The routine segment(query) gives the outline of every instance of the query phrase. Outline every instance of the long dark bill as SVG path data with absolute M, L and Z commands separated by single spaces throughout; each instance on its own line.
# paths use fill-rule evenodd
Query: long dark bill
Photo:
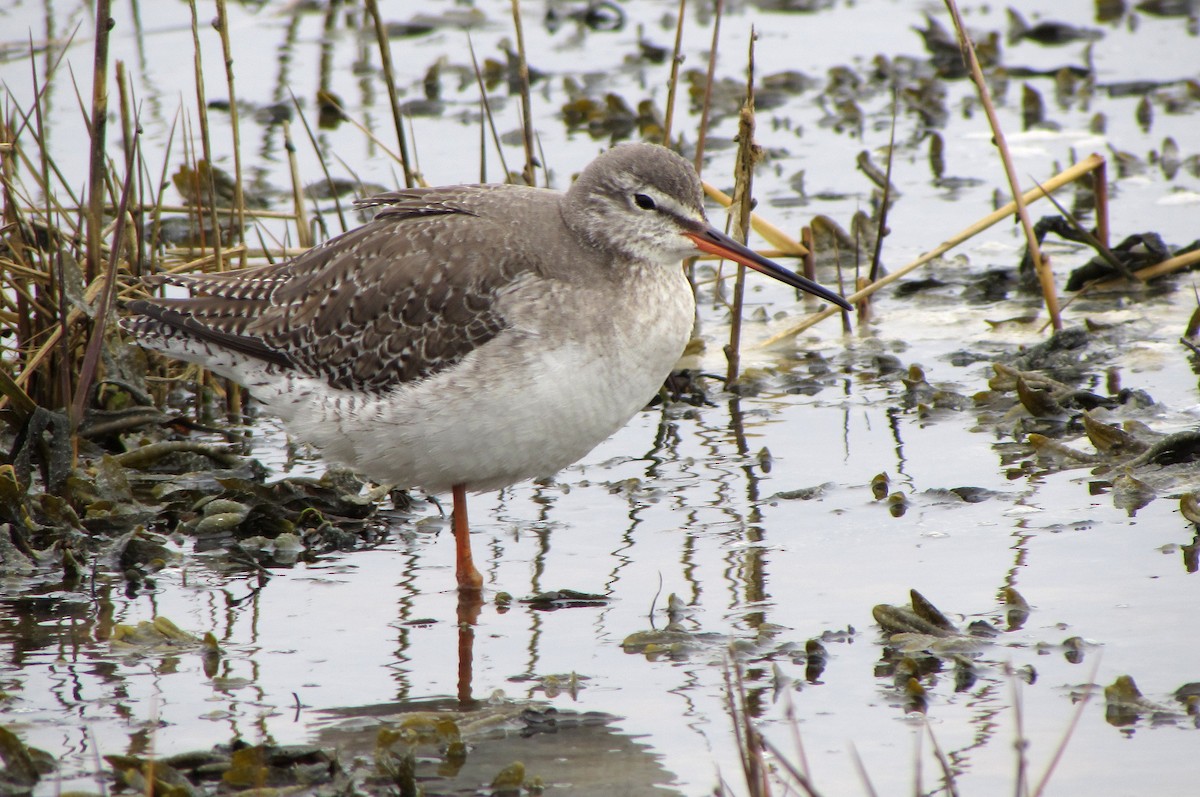
M 815 282 L 793 272 L 762 256 L 712 227 L 708 228 L 698 233 L 686 233 L 701 251 L 728 259 L 754 269 L 793 287 L 805 291 L 834 304 L 845 310 L 853 310 L 852 306 L 836 293 Z

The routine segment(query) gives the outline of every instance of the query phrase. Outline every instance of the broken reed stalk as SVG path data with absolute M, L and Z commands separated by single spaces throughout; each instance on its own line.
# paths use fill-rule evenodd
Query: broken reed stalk
M 533 140 L 533 126 L 531 104 L 530 77 L 526 55 L 519 0 L 511 0 L 511 4 L 517 41 L 518 71 L 518 78 L 520 86 L 521 108 L 521 128 L 525 154 L 525 164 L 522 174 L 526 184 L 530 186 L 535 185 L 534 171 L 535 167 Z
M 214 24 L 220 37 L 227 85 L 232 141 L 234 170 L 233 206 L 237 216 L 237 221 L 232 238 L 233 243 L 244 243 L 244 234 L 246 223 L 242 165 L 240 151 L 240 136 L 238 103 L 236 97 L 232 54 L 228 26 L 226 0 L 216 0 L 217 15 Z M 244 254 L 238 265 L 245 267 Z
M 712 91 L 715 73 L 715 66 L 717 58 L 720 27 L 723 14 L 724 0 L 717 0 L 714 12 L 714 25 L 706 73 L 705 86 L 694 163 L 698 173 L 701 172 L 710 117 Z
M 1010 217 L 1016 208 L 1015 202 L 1010 202 L 956 234 L 935 248 L 895 271 L 881 278 L 846 298 L 852 304 L 870 295 L 938 257 L 986 229 Z M 1104 160 L 1100 155 L 1094 154 L 1047 180 L 1037 188 L 1027 191 L 1021 198 L 1026 205 L 1096 169 Z M 824 309 L 807 317 L 764 341 L 760 346 L 767 347 L 803 332 L 821 321 L 841 311 L 837 307 Z
M 94 45 L 92 98 L 89 129 L 90 145 L 88 188 L 87 241 L 85 279 L 90 282 L 99 273 L 103 220 L 104 192 L 103 188 L 106 165 L 106 138 L 108 95 L 107 90 L 109 33 L 116 22 L 110 17 L 111 7 L 110 0 L 96 0 L 96 35 Z
M 1041 253 L 1031 221 L 1022 198 L 1020 184 L 988 89 L 971 40 L 961 19 L 955 0 L 944 0 L 952 18 L 961 49 L 992 130 L 996 147 L 1004 167 L 1016 208 L 1042 290 L 1044 301 L 1055 331 L 1062 330 L 1062 321 L 1052 271 Z
M 730 215 L 734 225 L 732 232 L 734 239 L 744 244 L 748 242 L 752 201 L 753 171 L 759 156 L 758 148 L 754 140 L 755 117 L 754 112 L 754 48 L 756 34 L 752 26 L 748 54 L 746 94 L 740 113 L 737 139 L 739 144 L 735 164 L 735 176 L 732 207 L 737 213 Z M 739 373 L 741 324 L 743 311 L 746 267 L 739 263 L 736 272 L 730 327 L 730 339 L 725 351 L 727 361 L 726 388 L 730 388 L 736 380 Z
M 679 0 L 675 38 L 672 53 L 671 67 L 668 80 L 668 90 L 664 117 L 663 136 L 663 145 L 670 147 L 675 102 L 677 93 L 679 69 L 682 59 L 681 49 L 686 7 L 686 0 Z M 697 172 L 700 166 L 697 162 Z
M 403 125 L 387 33 L 378 8 L 377 0 L 365 0 L 365 6 L 372 19 L 379 51 L 399 148 L 399 158 L 404 174 L 406 187 L 411 188 L 416 185 L 415 173 L 411 170 L 406 136 Z

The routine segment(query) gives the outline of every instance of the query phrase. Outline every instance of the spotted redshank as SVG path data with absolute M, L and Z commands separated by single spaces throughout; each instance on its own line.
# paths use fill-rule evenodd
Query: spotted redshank
M 710 226 L 704 215 L 699 177 L 686 160 L 662 146 L 630 144 L 613 148 L 590 163 L 566 193 L 509 185 L 474 185 L 401 190 L 362 201 L 377 212 L 373 220 L 283 263 L 218 274 L 160 275 L 151 282 L 187 288 L 191 296 L 130 302 L 122 325 L 145 345 L 242 383 L 298 437 L 316 446 L 324 456 L 380 481 L 437 493 L 452 491 L 459 590 L 479 591 L 483 580 L 471 560 L 466 507 L 466 492 L 491 491 L 530 478 L 550 475 L 575 462 L 621 427 L 654 396 L 681 355 L 693 327 L 694 299 L 680 262 L 699 253 L 719 254 L 849 310 L 840 296 L 766 259 Z

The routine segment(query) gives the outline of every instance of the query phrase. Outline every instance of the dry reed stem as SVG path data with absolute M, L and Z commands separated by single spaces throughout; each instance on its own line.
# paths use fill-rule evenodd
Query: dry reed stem
M 736 743 L 743 769 L 744 778 L 750 797 L 768 797 L 771 793 L 767 770 L 763 756 L 762 738 L 753 725 L 747 706 L 747 701 L 741 665 L 735 661 L 732 665 L 727 664 L 724 673 L 726 689 L 727 709 L 733 722 Z
M 5 403 L 6 408 L 15 415 L 14 420 L 19 424 L 24 424 L 37 408 L 37 404 L 9 375 L 5 369 L 0 369 L 0 393 Z
M 1017 765 L 1014 788 L 1016 797 L 1025 797 L 1029 794 L 1028 781 L 1028 760 L 1026 752 L 1029 743 L 1024 731 L 1024 724 L 1023 703 L 1021 695 L 1020 681 L 1010 670 L 1009 674 L 1012 691 L 1012 698 L 1016 739 L 1012 742 L 1016 753 Z
M 510 175 L 499 134 L 496 127 L 481 70 L 478 63 L 471 36 L 468 31 L 467 37 L 469 52 L 471 56 L 472 65 L 484 111 L 484 115 L 492 136 L 493 142 L 499 157 L 504 176 L 503 183 L 510 183 Z
M 543 187 L 548 189 L 551 187 L 550 182 L 550 171 L 547 165 L 548 163 L 539 133 L 535 133 L 535 137 L 538 153 L 538 157 L 543 165 Z
M 836 237 L 833 242 L 837 288 L 839 295 L 845 295 L 844 279 L 839 246 Z M 852 331 L 850 312 L 842 309 L 841 316 L 843 333 L 847 334 Z M 858 305 L 858 317 L 863 318 L 865 313 L 870 311 L 863 310 L 870 304 L 865 302 Z M 863 279 L 860 275 L 855 281 L 856 285 Z M 854 273 L 858 273 L 857 261 Z M 855 253 L 858 253 L 856 248 Z
M 913 778 L 912 795 L 924 795 L 925 791 L 923 787 L 922 735 L 919 733 L 914 736 L 913 767 Z M 922 713 L 922 717 L 928 722 L 928 718 Z
M 761 743 L 767 752 L 771 753 L 778 765 L 783 768 L 808 797 L 821 797 L 815 786 L 801 768 L 793 764 L 766 738 L 762 738 Z M 793 729 L 796 727 L 793 722 Z
M 530 78 L 526 54 L 519 0 L 511 0 L 511 5 L 517 42 L 518 68 L 518 77 L 520 84 L 521 112 L 521 125 L 525 156 L 525 165 L 523 171 L 523 177 L 527 185 L 535 185 L 534 168 L 533 125 L 531 103 Z
M 128 272 L 132 274 L 140 273 L 143 266 L 141 242 L 143 226 L 140 214 L 135 214 L 127 209 L 145 186 L 139 178 L 142 173 L 139 167 L 141 160 L 141 151 L 138 127 L 140 117 L 133 110 L 133 87 L 128 77 L 124 62 L 119 59 L 114 62 L 119 96 L 124 152 L 129 170 L 134 173 L 129 177 L 131 186 L 125 199 L 126 207 L 124 211 L 127 216 L 126 223 L 131 233 L 123 237 L 125 248 L 125 259 Z M 120 242 L 115 238 L 109 248 L 119 247 Z M 135 179 L 136 189 L 132 186 Z M 118 207 L 118 214 L 123 211 Z
M 887 227 L 886 223 L 890 207 L 892 184 L 891 178 L 895 151 L 895 137 L 898 100 L 898 90 L 893 84 L 892 101 L 892 113 L 889 138 L 888 153 L 882 191 L 881 206 L 874 250 L 872 254 L 871 266 L 869 274 L 869 281 L 877 280 L 881 264 L 881 258 L 883 241 L 887 232 Z M 856 256 L 858 250 L 856 245 Z
M 487 172 L 487 115 L 484 101 L 481 96 L 479 103 L 480 118 L 479 131 L 479 139 L 478 143 L 479 149 L 479 183 L 484 184 L 488 183 Z
M 714 12 L 714 25 L 706 73 L 705 86 L 694 161 L 697 172 L 701 173 L 710 117 L 712 90 L 715 77 L 715 67 L 718 50 L 720 27 L 723 16 L 724 0 L 717 0 Z
M 326 99 L 327 103 L 337 109 L 342 118 L 366 136 L 388 156 L 400 164 L 406 171 L 406 182 L 408 178 L 407 154 L 395 152 L 389 147 L 368 128 L 356 119 L 348 114 L 343 107 L 331 99 Z M 412 172 L 414 184 L 406 187 L 425 186 L 424 181 L 416 171 Z
M 1076 705 L 1062 739 L 1056 747 L 1044 773 L 1034 788 L 1031 797 L 1041 797 L 1054 771 L 1059 763 L 1085 709 L 1095 691 L 1095 681 L 1099 667 L 1101 658 L 1098 654 L 1095 658 L 1082 696 Z
M 408 138 L 412 143 L 411 154 L 411 167 L 418 185 L 428 187 L 421 175 L 419 156 L 415 134 L 415 128 L 412 115 L 409 115 L 403 118 L 407 121 L 408 129 Z
M 1155 265 L 1146 267 L 1133 272 L 1133 276 L 1142 282 L 1179 270 L 1196 263 L 1200 263 L 1200 249 L 1186 254 L 1176 256 Z M 1122 282 L 1122 278 L 1112 278 L 1098 283 L 1099 288 Z
M 205 191 L 197 191 L 196 195 L 198 199 L 203 196 L 207 196 L 206 211 L 216 205 L 215 164 L 212 155 L 211 139 L 208 122 L 206 93 L 204 84 L 198 16 L 195 0 L 189 0 L 194 51 L 193 59 L 194 77 L 197 100 L 197 108 L 203 160 L 207 165 L 207 185 L 201 186 Z M 225 270 L 224 260 L 222 254 L 223 244 L 220 224 L 218 218 L 209 210 L 213 236 L 212 248 L 216 254 L 217 270 Z M 200 177 L 199 162 L 195 173 Z M 203 231 L 203 219 L 199 226 Z
M 281 126 L 284 139 L 285 149 L 287 153 L 292 189 L 293 208 L 297 226 L 297 241 L 302 248 L 310 248 L 313 244 L 311 228 L 308 219 L 294 143 L 292 142 L 289 122 L 284 120 Z
M 1093 190 L 1096 218 L 1097 237 L 1105 247 L 1110 246 L 1109 201 L 1107 185 L 1107 166 L 1105 161 L 1095 171 L 1093 177 Z
M 668 80 L 668 91 L 664 115 L 663 138 L 663 146 L 671 147 L 671 133 L 673 122 L 674 108 L 677 94 L 679 69 L 682 59 L 681 49 L 686 7 L 686 0 L 679 0 L 675 37 L 672 52 L 671 67 Z M 700 166 L 697 162 L 697 172 Z M 704 125 L 703 119 L 700 124 Z
M 865 766 L 854 744 L 850 743 L 849 747 L 853 763 L 858 774 L 869 797 L 879 797 L 871 781 Z
M 1166 274 L 1181 270 L 1196 263 L 1200 263 L 1200 250 L 1170 258 L 1152 266 L 1148 266 L 1133 272 L 1130 276 L 1135 281 L 1142 283 Z M 1067 302 L 1068 306 L 1078 298 L 1092 291 L 1128 284 L 1131 280 L 1123 275 L 1102 280 L 1086 285 Z
M 33 164 L 21 147 L 14 146 L 12 151 L 33 177 L 45 203 L 47 218 L 51 215 L 51 203 L 61 212 L 65 206 L 58 200 L 50 186 L 50 172 L 59 180 L 59 189 L 65 192 L 74 206 L 79 207 L 84 203 L 75 193 L 55 162 L 48 155 L 46 150 L 41 105 L 41 95 L 45 88 L 37 88 L 37 79 L 35 74 L 34 78 L 35 92 L 35 103 L 30 114 L 22 114 L 23 120 L 22 125 L 14 131 L 14 142 L 29 122 L 29 115 L 34 117 L 35 127 L 32 132 L 39 151 L 42 155 L 39 164 Z M 78 228 L 72 228 L 73 234 L 78 234 Z M 27 202 L 26 205 L 32 206 L 32 202 Z M 16 112 L 21 113 L 19 107 Z
M 874 293 L 999 222 L 1010 217 L 1016 208 L 1015 202 L 1010 202 L 961 231 L 935 248 L 894 272 L 883 277 L 846 298 L 852 304 Z M 1037 188 L 1028 191 L 1021 197 L 1024 203 L 1029 204 L 1043 197 L 1049 193 L 1093 170 L 1104 161 L 1100 155 L 1094 154 L 1049 179 Z M 768 347 L 802 332 L 823 320 L 841 311 L 834 306 L 817 312 L 767 339 L 759 346 Z
M 801 228 L 801 245 L 805 251 L 802 257 L 803 273 L 805 277 L 816 282 L 816 264 L 813 229 L 811 225 L 806 225 Z
M 120 250 L 130 219 L 127 209 L 127 202 L 131 194 L 136 164 L 135 153 L 139 140 L 135 123 L 134 143 L 127 157 L 125 180 L 121 195 L 121 204 L 119 208 L 106 272 L 102 279 L 101 295 L 95 309 L 95 316 L 71 406 L 70 420 L 73 438 L 82 419 L 87 396 L 98 368 L 103 342 L 107 335 L 106 323 L 116 290 Z
M 784 691 L 784 701 L 786 708 L 784 714 L 787 719 L 787 723 L 792 732 L 792 744 L 796 745 L 796 766 L 809 782 L 810 797 L 816 797 L 814 792 L 816 787 L 811 785 L 810 774 L 813 770 L 809 765 L 809 757 L 804 752 L 804 743 L 800 737 L 800 725 L 796 717 L 796 701 L 792 701 L 792 691 Z
M 1102 241 L 1083 226 L 1073 214 L 1051 195 L 1046 197 L 1059 212 L 1062 217 L 1079 233 L 1086 243 L 1098 252 L 1099 256 L 1113 268 L 1118 274 L 1128 279 L 1135 279 L 1134 275 L 1128 268 L 1109 248 L 1107 244 Z
M 1045 304 L 1055 331 L 1062 329 L 1062 321 L 1052 272 L 1042 256 L 1030 218 L 1026 209 L 1015 168 L 973 45 L 962 22 L 955 0 L 944 0 L 951 14 L 958 39 L 993 133 L 995 143 L 1008 179 L 1016 210 L 1026 237 L 1028 247 L 1041 286 Z
M 46 377 L 47 386 L 42 395 L 55 405 L 67 402 L 72 394 L 72 376 L 66 281 L 66 259 L 61 248 L 46 269 L 47 286 L 46 295 L 52 298 L 57 305 L 44 311 L 41 323 L 35 316 L 26 325 L 26 340 L 32 340 L 48 328 L 59 334 L 59 357 L 50 363 Z M 41 178 L 45 192 L 49 192 L 49 172 L 52 167 L 61 181 L 65 182 L 50 156 L 46 141 L 42 103 L 43 97 L 39 90 L 33 111 L 37 125 L 35 137 L 40 157 L 41 170 L 30 169 Z M 58 204 L 57 198 L 45 193 L 44 198 L 44 222 L 48 229 L 54 229 L 54 205 Z M 88 214 L 88 218 L 97 220 L 89 226 L 87 232 L 90 239 L 94 229 L 99 227 L 100 222 L 94 214 Z M 98 258 L 101 246 L 98 242 L 95 247 L 88 247 L 93 259 Z M 64 214 L 60 217 L 67 224 L 70 217 Z M 47 76 L 46 89 L 50 84 L 51 76 Z M 37 302 L 30 302 L 31 307 L 38 307 Z M 35 76 L 37 66 L 31 64 Z M 94 202 L 90 193 L 87 201 Z M 89 134 L 93 126 L 88 122 Z M 37 259 L 47 262 L 39 254 Z M 96 195 L 99 195 L 98 179 Z M 78 224 L 83 224 L 82 217 Z
M 927 716 L 922 715 L 923 725 L 928 734 L 933 750 L 934 755 L 942 771 L 945 790 L 950 797 L 958 797 L 959 794 L 954 773 L 949 761 L 937 740 Z M 918 735 L 918 744 L 921 737 Z
M 416 184 L 416 176 L 410 165 L 407 142 L 402 121 L 390 49 L 385 27 L 380 16 L 377 0 L 365 0 L 365 6 L 372 19 L 381 60 L 400 152 L 398 158 L 404 173 L 406 187 L 413 188 Z
M 122 60 L 118 59 L 114 63 L 115 78 L 118 92 L 119 103 L 119 116 L 121 121 L 122 135 L 122 143 L 126 158 L 130 158 L 133 138 L 131 104 L 131 87 L 127 80 L 125 65 Z
M 88 180 L 87 249 L 85 255 L 87 281 L 94 279 L 99 271 L 103 196 L 103 187 L 105 170 L 108 93 L 107 94 L 109 32 L 115 23 L 110 15 L 111 7 L 110 0 L 96 0 L 96 33 L 94 45 L 92 99 L 89 129 L 90 141 L 89 175 Z
M 239 114 L 236 96 L 232 53 L 228 27 L 228 19 L 225 0 L 216 0 L 217 15 L 214 24 L 220 36 L 227 85 L 234 167 L 234 186 L 233 203 L 237 216 L 236 231 L 232 240 L 239 242 L 244 241 L 244 233 L 246 222 L 240 139 Z M 245 266 L 244 259 L 238 265 Z
M 329 169 L 324 152 L 320 146 L 303 110 L 294 94 L 289 90 L 289 94 L 298 117 L 301 121 L 313 151 L 317 155 L 318 161 L 333 200 L 342 233 L 348 230 L 347 222 L 341 200 L 335 188 L 332 176 Z M 288 214 L 287 218 L 295 218 L 294 214 Z
M 155 202 L 151 209 L 151 228 L 150 239 L 146 246 L 146 251 L 153 252 L 157 250 L 159 235 L 161 231 L 161 218 L 164 206 L 163 202 L 165 191 L 159 190 L 155 196 Z M 164 153 L 170 153 L 173 147 L 173 143 L 181 112 L 177 110 L 170 126 L 164 149 Z M 169 156 L 164 156 L 158 180 L 154 185 L 163 186 L 168 184 Z M 134 212 L 141 214 L 145 213 L 146 206 L 140 204 Z
M 757 213 L 752 213 L 750 219 L 750 227 L 780 252 L 780 256 L 803 257 L 807 255 L 809 251 L 806 247 Z M 702 186 L 705 194 L 725 208 L 729 208 L 733 201 L 731 197 L 707 182 L 702 181 Z
M 128 209 L 131 213 L 159 212 L 166 213 L 193 213 L 197 208 L 193 205 L 173 205 L 162 203 L 131 203 Z M 294 220 L 295 214 L 291 211 L 275 211 L 264 209 L 252 209 L 246 208 L 249 220 L 261 219 Z M 221 206 L 208 209 L 219 215 L 226 216 L 238 216 L 238 209 L 234 207 Z M 117 206 L 104 205 L 104 213 L 115 213 Z M 79 210 L 70 206 L 63 206 L 65 211 Z
M 748 242 L 752 202 L 753 172 L 759 156 L 758 148 L 754 140 L 755 121 L 754 106 L 754 49 L 756 34 L 752 26 L 748 51 L 747 79 L 745 99 L 739 115 L 737 156 L 735 163 L 735 179 L 731 209 L 736 209 L 736 214 L 730 214 L 733 225 L 732 234 L 734 239 L 744 244 Z M 741 327 L 744 299 L 746 267 L 739 263 L 737 267 L 731 316 L 729 344 L 725 347 L 727 362 L 726 387 L 731 386 L 737 378 L 740 364 L 740 345 Z

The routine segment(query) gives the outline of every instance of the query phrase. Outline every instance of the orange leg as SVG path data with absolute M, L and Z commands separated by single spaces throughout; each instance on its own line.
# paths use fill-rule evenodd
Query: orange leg
M 452 491 L 453 499 L 452 522 L 457 551 L 456 564 L 458 590 L 479 592 L 483 583 L 483 578 L 474 565 L 470 546 L 469 531 L 466 507 L 466 485 L 453 485 Z

